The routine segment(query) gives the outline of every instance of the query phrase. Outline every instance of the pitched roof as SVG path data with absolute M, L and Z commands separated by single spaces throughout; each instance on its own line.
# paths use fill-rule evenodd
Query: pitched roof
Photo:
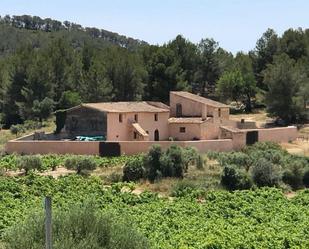
M 173 91 L 170 93 L 189 99 L 195 101 L 211 106 L 221 108 L 229 108 L 229 106 L 220 102 L 215 101 L 198 95 L 183 91 Z
M 183 117 L 179 118 L 171 117 L 173 118 L 169 118 L 168 121 L 170 123 L 178 123 L 182 124 L 180 123 L 187 124 L 200 124 L 205 122 L 206 120 L 202 118 L 196 117 Z
M 154 113 L 163 112 L 169 112 L 169 107 L 159 102 L 151 102 L 141 101 L 139 102 L 113 102 L 91 103 L 85 103 L 67 110 L 70 110 L 75 109 L 80 107 L 84 107 L 93 109 L 104 112 L 117 112 L 115 113 L 124 112 L 122 113 L 131 112 L 156 112 Z

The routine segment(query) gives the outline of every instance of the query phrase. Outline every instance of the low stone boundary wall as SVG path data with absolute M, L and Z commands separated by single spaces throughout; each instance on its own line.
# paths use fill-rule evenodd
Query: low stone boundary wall
M 100 151 L 99 147 L 101 142 L 87 141 L 34 141 L 16 140 L 12 140 L 7 143 L 6 148 L 6 153 L 31 154 L 46 154 L 50 153 L 61 154 L 76 154 L 95 155 L 99 155 Z M 157 144 L 161 145 L 163 149 L 169 148 L 168 147 L 173 144 L 176 144 L 180 146 L 185 147 L 191 146 L 197 148 L 197 150 L 201 152 L 211 151 L 228 151 L 233 149 L 233 143 L 231 139 L 223 139 L 219 140 L 211 140 L 189 141 L 122 141 L 118 142 L 120 146 L 121 154 L 131 155 L 140 153 L 147 152 L 152 145 Z
M 262 129 L 249 129 L 232 132 L 232 139 L 226 137 L 221 139 L 211 140 L 185 141 L 126 141 L 112 142 L 120 144 L 120 153 L 123 154 L 130 155 L 147 152 L 153 144 L 159 144 L 164 149 L 168 148 L 170 145 L 175 144 L 184 147 L 195 147 L 199 152 L 203 153 L 209 151 L 225 151 L 238 150 L 244 147 L 246 143 L 246 133 L 250 131 L 258 131 L 258 141 L 264 142 L 262 141 L 287 142 L 296 140 L 298 135 L 297 128 L 293 126 L 289 127 Z M 31 134 L 30 136 L 10 141 L 6 145 L 6 152 L 10 153 L 29 154 L 46 154 L 50 153 L 61 154 L 77 154 L 96 155 L 100 155 L 100 144 L 103 142 L 95 141 L 73 141 L 53 140 L 55 141 L 47 140 L 25 140 L 31 138 Z M 106 142 L 107 146 L 110 143 Z
M 15 140 L 7 142 L 5 151 L 8 153 L 29 154 L 47 154 L 51 153 L 56 154 L 78 154 L 95 155 L 99 155 L 99 142 L 74 141 L 33 141 Z
M 203 153 L 209 151 L 228 151 L 233 150 L 233 141 L 230 139 L 221 139 L 217 140 L 209 140 L 187 141 L 120 141 L 119 143 L 121 148 L 121 152 L 122 154 L 131 155 L 140 153 L 147 152 L 152 145 L 157 144 L 158 144 L 164 149 L 168 148 L 170 145 L 174 144 L 178 145 L 182 147 L 195 147 L 199 152 Z
M 288 126 L 290 127 L 271 128 L 267 129 L 268 128 L 262 129 L 258 129 L 259 133 L 259 141 L 264 142 L 264 141 L 283 142 L 288 142 L 296 140 L 298 136 L 298 132 L 296 127 L 292 126 Z

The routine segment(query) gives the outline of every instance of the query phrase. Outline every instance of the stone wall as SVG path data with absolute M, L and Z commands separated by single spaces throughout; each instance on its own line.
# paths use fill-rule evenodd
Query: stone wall
M 27 154 L 47 154 L 51 153 L 56 154 L 75 154 L 96 155 L 100 154 L 99 148 L 100 142 L 87 141 L 33 141 L 15 140 L 11 140 L 6 145 L 6 152 L 10 153 Z M 168 148 L 171 144 L 176 144 L 183 147 L 191 146 L 197 148 L 200 152 L 213 151 L 228 151 L 233 149 L 233 143 L 231 139 L 224 139 L 220 140 L 211 140 L 189 141 L 118 141 L 121 149 L 121 154 L 131 155 L 140 153 L 147 152 L 152 145 L 157 144 L 161 145 L 163 149 L 164 148 Z
M 65 129 L 64 127 L 65 132 L 69 137 L 73 137 L 81 135 L 88 136 L 97 136 L 101 135 L 106 136 L 107 132 L 107 113 L 98 111 L 90 108 L 82 107 L 77 108 L 73 108 L 72 110 L 68 110 L 67 112 L 65 124 Z
M 241 132 L 237 131 L 234 132 L 230 131 L 225 134 L 229 139 L 232 135 L 232 139 L 201 140 L 197 141 L 118 141 L 121 149 L 121 153 L 129 155 L 147 152 L 150 147 L 154 144 L 160 144 L 163 148 L 167 148 L 172 144 L 176 144 L 183 147 L 191 146 L 197 148 L 200 152 L 215 151 L 225 151 L 238 150 L 242 148 L 246 145 L 246 133 L 249 131 L 258 131 L 258 140 L 261 141 L 287 142 L 295 140 L 298 135 L 296 127 L 281 127 L 283 128 L 260 129 L 241 130 Z M 31 134 L 30 136 L 19 139 L 9 141 L 6 145 L 6 150 L 9 154 L 15 152 L 21 154 L 46 154 L 50 153 L 65 154 L 86 154 L 99 155 L 100 153 L 99 148 L 100 142 L 72 141 L 42 141 L 24 140 L 27 138 L 32 138 Z

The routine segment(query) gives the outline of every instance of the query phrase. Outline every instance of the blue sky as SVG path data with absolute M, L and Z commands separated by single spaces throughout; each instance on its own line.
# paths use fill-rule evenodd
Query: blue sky
M 8 14 L 13 15 L 27 14 L 53 18 L 61 21 L 68 20 L 86 26 L 102 28 L 128 36 L 144 40 L 152 44 L 162 44 L 174 38 L 180 33 L 193 42 L 197 42 L 202 38 L 211 37 L 218 41 L 220 46 L 234 53 L 238 51 L 248 51 L 254 47 L 257 39 L 269 28 L 273 28 L 280 34 L 288 28 L 309 27 L 309 20 L 308 16 L 309 6 L 309 0 L 182 0 L 90 0 L 86 1 L 78 0 L 1 0 L 0 9 L 0 15 Z

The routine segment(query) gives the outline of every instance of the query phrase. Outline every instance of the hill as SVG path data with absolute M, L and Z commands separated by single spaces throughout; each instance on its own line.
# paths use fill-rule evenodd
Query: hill
M 102 29 L 91 27 L 86 27 L 67 21 L 62 22 L 48 18 L 44 19 L 37 16 L 24 15 L 20 16 L 11 16 L 7 15 L 0 18 L 0 55 L 5 55 L 13 53 L 17 48 L 24 44 L 30 43 L 35 47 L 41 47 L 47 44 L 48 40 L 63 37 L 67 39 L 75 48 L 80 48 L 85 42 L 92 43 L 98 47 L 103 46 L 115 45 L 133 50 L 142 45 L 148 44 L 146 42 L 121 35 Z

